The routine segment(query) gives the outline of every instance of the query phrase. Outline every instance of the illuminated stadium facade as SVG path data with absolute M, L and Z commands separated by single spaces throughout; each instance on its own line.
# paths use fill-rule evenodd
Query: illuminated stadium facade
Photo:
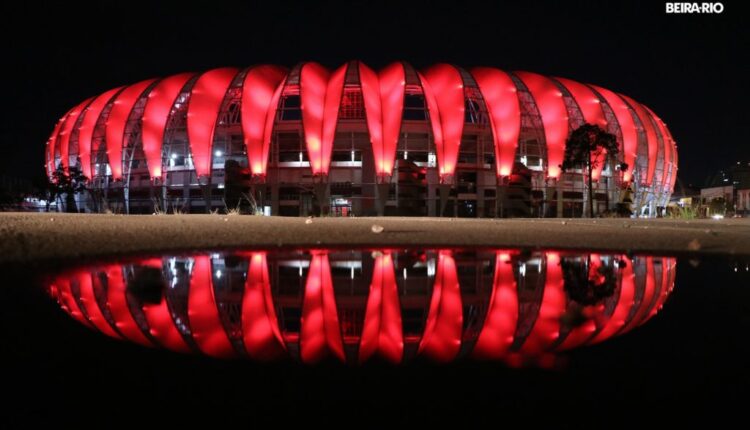
M 467 358 L 504 361 L 513 365 L 537 361 L 542 366 L 556 353 L 596 343 L 630 332 L 658 314 L 675 286 L 676 258 L 668 257 L 570 252 L 459 249 L 257 250 L 175 256 L 90 265 L 65 272 L 52 279 L 47 289 L 69 315 L 88 327 L 112 337 L 147 346 L 224 358 L 248 358 L 265 361 L 291 358 L 310 364 L 329 358 L 356 365 L 378 357 L 396 364 L 420 358 L 441 362 Z
M 290 69 L 265 64 L 244 69 L 222 68 L 200 73 L 186 73 L 120 87 L 83 101 L 61 117 L 47 143 L 45 167 L 50 178 L 58 166 L 78 166 L 90 182 L 91 193 L 79 196 L 79 208 L 90 212 L 108 208 L 127 213 L 151 213 L 157 208 L 187 212 L 229 211 L 244 201 L 266 214 L 295 216 L 328 213 L 341 216 L 390 215 L 486 217 L 511 216 L 580 216 L 588 195 L 581 170 L 561 172 L 565 143 L 570 132 L 585 123 L 596 124 L 616 136 L 621 153 L 599 163 L 593 174 L 594 213 L 603 214 L 632 194 L 633 208 L 637 215 L 655 216 L 668 202 L 677 174 L 677 146 L 664 122 L 649 108 L 628 97 L 597 86 L 526 72 L 510 72 L 481 67 L 469 70 L 442 63 L 420 71 L 398 61 L 377 72 L 357 60 L 330 71 L 315 62 L 302 63 Z

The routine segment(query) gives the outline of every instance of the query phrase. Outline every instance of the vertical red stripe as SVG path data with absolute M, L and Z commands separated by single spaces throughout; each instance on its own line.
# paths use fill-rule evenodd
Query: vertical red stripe
M 607 339 L 618 333 L 623 327 L 634 305 L 635 295 L 635 286 L 633 268 L 633 260 L 621 255 L 621 257 L 627 264 L 621 271 L 621 282 L 619 299 L 611 316 L 602 329 L 594 338 L 590 343 L 598 343 Z
M 655 170 L 658 148 L 658 142 L 655 128 L 654 127 L 649 118 L 648 113 L 642 106 L 631 98 L 621 94 L 620 95 L 633 109 L 640 120 L 645 130 L 647 139 L 647 168 L 646 177 L 642 179 L 643 183 L 651 186 Z
M 327 251 L 311 251 L 312 255 L 305 287 L 301 327 L 300 349 L 302 362 L 313 363 L 320 361 L 330 353 L 343 362 L 345 359 L 342 336 L 339 324 Z
M 277 66 L 269 65 L 261 65 L 251 68 L 247 73 L 243 82 L 241 109 L 241 120 L 243 133 L 249 164 L 252 174 L 265 176 L 271 137 L 271 133 L 265 129 L 269 126 L 269 118 L 273 118 L 276 112 L 281 87 L 287 73 L 285 69 Z
M 503 71 L 492 68 L 481 67 L 472 69 L 472 74 L 479 88 L 488 110 L 494 139 L 496 162 L 496 176 L 509 176 L 514 164 L 521 123 L 521 114 L 516 85 L 508 74 Z
M 201 351 L 209 356 L 222 358 L 235 357 L 235 352 L 221 321 L 216 301 L 212 280 L 212 272 L 210 256 L 205 255 L 195 257 L 193 266 L 188 299 L 188 315 L 192 336 Z
M 237 73 L 237 68 L 221 68 L 211 70 L 201 75 L 193 86 L 188 104 L 187 121 L 188 138 L 195 172 L 199 176 L 207 176 L 211 174 L 212 160 L 212 148 L 214 135 L 220 109 L 227 91 L 233 79 Z
M 57 293 L 58 302 L 65 311 L 75 319 L 84 325 L 91 328 L 92 324 L 86 319 L 74 297 L 72 291 L 71 282 L 72 278 L 69 274 L 58 277 L 55 281 L 55 285 L 57 288 Z
M 644 294 L 639 307 L 636 313 L 619 334 L 624 334 L 636 327 L 648 318 L 650 309 L 654 303 L 654 300 L 658 292 L 657 289 L 654 267 L 653 257 L 646 257 L 646 274 Z
M 162 149 L 165 130 L 170 113 L 177 98 L 185 85 L 194 74 L 184 73 L 165 78 L 155 86 L 149 94 L 144 110 L 142 121 L 142 145 L 151 178 L 162 178 Z
M 491 297 L 485 322 L 472 353 L 474 357 L 486 359 L 501 359 L 505 357 L 514 340 L 514 335 L 519 315 L 519 308 L 517 286 L 510 254 L 506 251 L 498 251 L 496 257 L 494 278 Z
M 463 129 L 465 104 L 463 82 L 460 73 L 454 66 L 447 64 L 437 64 L 425 70 L 423 74 L 419 74 L 427 101 L 437 154 L 437 159 L 441 178 L 454 175 L 458 157 Z
M 631 115 L 630 110 L 625 102 L 612 91 L 597 86 L 591 85 L 605 100 L 612 110 L 616 117 L 619 124 L 623 140 L 623 148 L 621 148 L 623 155 L 623 161 L 628 165 L 628 169 L 623 175 L 623 180 L 628 183 L 631 179 L 637 157 L 637 152 L 638 138 L 635 123 Z
M 359 72 L 369 133 L 375 160 L 376 173 L 380 176 L 388 176 L 392 174 L 401 125 L 405 84 L 405 74 L 403 65 L 399 63 L 392 63 L 377 74 L 363 63 L 359 62 Z
M 118 180 L 122 178 L 123 162 L 122 158 L 124 141 L 124 134 L 127 121 L 134 106 L 143 93 L 155 80 L 151 79 L 131 85 L 124 89 L 115 99 L 114 104 L 107 120 L 105 132 L 108 158 L 113 179 Z
M 106 106 L 112 99 L 123 87 L 119 87 L 110 90 L 96 97 L 82 113 L 83 118 L 78 128 L 78 135 L 79 157 L 81 160 L 82 172 L 88 178 L 92 178 L 92 163 L 91 158 L 92 146 L 92 138 L 96 124 L 102 112 Z
M 80 301 L 85 309 L 89 320 L 96 329 L 109 336 L 114 338 L 121 339 L 121 337 L 110 325 L 104 316 L 97 301 L 91 277 L 93 275 L 87 270 L 82 270 L 75 276 L 79 283 Z
M 242 330 L 245 349 L 250 357 L 261 360 L 269 360 L 283 356 L 286 350 L 278 324 L 273 301 L 266 257 L 266 252 L 259 251 L 250 253 L 249 265 L 242 305 Z
M 399 363 L 403 356 L 404 344 L 401 314 L 394 266 L 391 254 L 387 251 L 382 251 L 375 259 L 372 282 L 370 286 L 362 334 L 359 349 L 359 363 L 364 362 L 377 353 L 391 363 Z
M 663 167 L 662 182 L 661 186 L 664 191 L 670 193 L 672 191 L 669 185 L 671 181 L 671 175 L 674 175 L 675 171 L 669 172 L 669 167 L 674 163 L 673 156 L 673 148 L 670 135 L 668 133 L 664 123 L 651 109 L 644 105 L 644 107 L 656 124 L 662 138 L 662 142 L 664 154 L 663 161 Z
M 75 107 L 69 112 L 61 129 L 59 135 L 59 141 L 61 158 L 61 162 L 65 167 L 69 167 L 69 149 L 70 137 L 73 131 L 74 126 L 83 111 L 93 99 L 89 98 Z
M 573 98 L 580 109 L 586 123 L 597 125 L 606 131 L 607 129 L 607 122 L 598 96 L 587 86 L 578 82 L 563 78 L 555 78 L 558 82 L 566 88 Z M 602 150 L 602 156 L 595 160 L 596 165 L 592 170 L 592 176 L 596 181 L 600 176 L 602 170 L 606 161 L 606 150 Z
M 149 303 L 143 304 L 142 310 L 149 327 L 149 332 L 163 347 L 176 352 L 188 353 L 192 351 L 181 335 L 172 318 L 167 299 L 166 294 L 162 294 L 161 301 L 157 304 Z M 142 262 L 141 265 L 153 268 L 154 269 L 163 270 L 162 260 L 158 258 L 154 258 Z
M 546 142 L 548 169 L 548 177 L 558 178 L 561 172 L 561 167 L 564 157 L 565 143 L 569 131 L 567 110 L 563 99 L 563 95 L 554 83 L 546 77 L 531 72 L 514 72 L 526 86 L 534 99 L 542 119 Z
M 310 164 L 313 174 L 328 174 L 335 132 L 347 65 L 340 66 L 335 72 L 330 73 L 323 67 L 316 63 L 307 63 L 302 67 L 300 80 L 303 126 Z
M 106 267 L 107 283 L 107 303 L 111 315 L 119 332 L 127 339 L 145 346 L 153 346 L 151 342 L 141 331 L 131 312 L 128 304 L 126 284 L 125 284 L 121 265 L 117 264 L 113 264 Z
M 536 356 L 546 351 L 558 339 L 560 332 L 560 320 L 566 309 L 566 297 L 562 271 L 559 254 L 554 252 L 546 252 L 546 276 L 543 296 L 538 315 L 531 332 L 527 337 L 520 351 L 521 355 Z
M 47 172 L 50 179 L 53 177 L 53 174 L 57 168 L 55 164 L 55 156 L 57 139 L 65 119 L 68 114 L 66 113 L 63 117 L 59 119 L 54 128 L 47 142 L 46 155 L 47 153 Z
M 437 269 L 428 316 L 424 333 L 419 346 L 419 353 L 439 362 L 448 362 L 455 358 L 460 349 L 462 337 L 463 321 L 463 313 L 461 296 L 455 261 L 450 250 L 439 251 Z

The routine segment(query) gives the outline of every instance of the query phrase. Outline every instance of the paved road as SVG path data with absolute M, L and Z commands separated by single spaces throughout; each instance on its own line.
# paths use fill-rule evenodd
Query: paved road
M 705 254 L 733 254 L 750 255 L 750 219 L 705 220 L 633 219 L 470 219 L 389 217 L 385 218 L 299 218 L 226 215 L 115 215 L 0 213 L 0 263 L 69 260 L 172 251 L 242 247 L 312 246 L 376 246 L 399 245 L 516 247 L 570 249 L 612 250 L 672 254 L 692 253 Z

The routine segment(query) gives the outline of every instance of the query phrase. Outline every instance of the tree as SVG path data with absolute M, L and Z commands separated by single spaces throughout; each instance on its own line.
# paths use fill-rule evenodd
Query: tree
M 65 196 L 65 206 L 67 212 L 78 212 L 74 194 L 86 191 L 86 183 L 88 179 L 78 167 L 74 166 L 67 168 L 60 163 L 49 181 L 48 186 L 49 201 L 56 200 Z M 49 211 L 49 202 L 47 208 Z
M 594 168 L 598 167 L 601 158 L 605 158 L 602 162 L 606 163 L 607 158 L 615 159 L 619 151 L 615 135 L 607 132 L 600 127 L 596 125 L 586 123 L 571 132 L 566 142 L 563 164 L 561 166 L 563 171 L 581 167 L 585 169 L 588 180 L 588 190 L 589 216 L 593 218 L 593 199 L 592 172 Z

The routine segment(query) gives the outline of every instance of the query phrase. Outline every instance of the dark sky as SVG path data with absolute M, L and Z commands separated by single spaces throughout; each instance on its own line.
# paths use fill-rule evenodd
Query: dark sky
M 37 178 L 43 175 L 44 144 L 57 119 L 77 102 L 116 86 L 185 71 L 199 71 L 218 66 L 244 66 L 266 62 L 290 66 L 301 60 L 314 60 L 333 68 L 350 59 L 360 59 L 376 68 L 395 60 L 405 60 L 420 68 L 438 62 L 451 62 L 467 67 L 486 65 L 512 70 L 527 70 L 600 85 L 628 95 L 652 108 L 668 125 L 679 145 L 681 181 L 701 184 L 707 175 L 740 160 L 750 161 L 750 141 L 742 134 L 748 127 L 748 19 L 741 9 L 742 1 L 724 1 L 724 12 L 719 15 L 665 15 L 663 1 L 594 2 L 578 1 L 538 3 L 528 0 L 516 2 L 436 2 L 378 2 L 352 1 L 340 4 L 310 1 L 292 5 L 270 0 L 260 3 L 249 1 L 234 3 L 204 2 L 200 8 L 186 1 L 173 5 L 110 1 L 97 6 L 71 6 L 72 2 L 37 3 L 31 1 L 0 5 L 4 91 L 0 132 L 0 174 Z

